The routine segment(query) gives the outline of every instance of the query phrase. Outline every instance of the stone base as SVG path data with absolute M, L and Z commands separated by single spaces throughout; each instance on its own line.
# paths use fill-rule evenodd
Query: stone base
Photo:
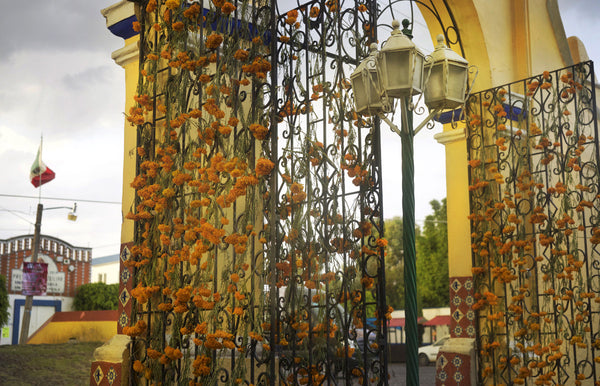
M 438 354 L 436 364 L 436 386 L 452 386 L 456 385 L 465 386 L 477 385 L 476 360 L 477 362 L 475 347 L 475 339 L 469 338 L 450 338 L 442 347 Z
M 104 386 L 127 385 L 129 370 L 127 364 L 127 359 L 129 355 L 128 346 L 130 339 L 128 335 L 116 335 L 102 346 L 98 347 L 94 352 L 90 376 L 90 386 Z

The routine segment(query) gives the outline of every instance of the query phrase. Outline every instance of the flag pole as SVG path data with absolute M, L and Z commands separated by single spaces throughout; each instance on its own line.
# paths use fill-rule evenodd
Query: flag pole
M 40 186 L 39 184 L 39 189 L 38 194 L 39 192 L 38 199 L 38 208 L 41 203 L 41 199 L 42 181 L 42 176 L 41 172 L 39 176 L 39 180 Z M 42 160 L 43 146 L 43 132 L 40 139 L 39 160 Z
M 33 243 L 33 249 L 31 257 L 31 262 L 33 263 L 37 262 L 38 258 L 40 243 L 41 223 L 43 210 L 43 206 L 41 202 L 42 176 L 42 173 L 39 173 L 39 179 L 38 202 L 36 215 L 36 219 Z M 31 316 L 33 304 L 33 295 L 27 294 L 25 301 L 24 310 L 20 333 L 19 344 L 26 344 L 29 336 L 29 330 L 31 322 Z M 41 134 L 38 160 L 42 160 L 43 138 L 43 134 Z
M 29 329 L 30 325 L 32 308 L 33 304 L 33 295 L 28 294 L 25 301 L 23 317 L 21 327 L 20 335 L 19 344 L 26 344 L 27 340 L 29 336 Z M 31 262 L 33 263 L 37 262 L 39 252 L 40 240 L 41 223 L 43 210 L 43 205 L 39 202 L 37 208 L 36 221 L 35 226 L 35 230 L 33 244 L 33 251 L 31 256 Z

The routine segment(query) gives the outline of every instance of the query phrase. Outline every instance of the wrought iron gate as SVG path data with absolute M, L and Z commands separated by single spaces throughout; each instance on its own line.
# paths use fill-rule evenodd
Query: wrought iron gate
M 467 106 L 468 149 L 469 153 L 473 263 L 476 288 L 473 308 L 478 314 L 479 367 L 481 384 L 600 384 L 600 200 L 600 187 L 597 109 L 593 63 L 587 62 L 481 92 L 471 96 Z
M 137 129 L 137 175 L 131 186 L 136 189 L 136 205 L 126 217 L 137 223 L 130 265 L 134 270 L 132 324 L 123 330 L 132 337 L 130 384 L 255 385 L 388 384 L 386 322 L 391 310 L 386 306 L 379 128 L 378 120 L 355 115 L 347 77 L 381 29 L 389 27 L 397 0 L 379 8 L 376 1 L 317 0 L 291 6 L 282 13 L 283 1 L 207 1 L 149 0 L 137 2 L 140 33 L 140 77 L 136 104 L 126 117 Z M 452 44 L 460 43 L 456 26 L 440 27 Z M 433 2 L 417 2 L 436 12 Z

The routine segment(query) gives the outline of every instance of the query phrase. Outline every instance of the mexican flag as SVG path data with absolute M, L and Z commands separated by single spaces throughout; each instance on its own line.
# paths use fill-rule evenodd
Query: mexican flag
M 30 179 L 33 186 L 37 188 L 41 185 L 47 183 L 55 178 L 55 173 L 49 168 L 45 165 L 41 158 L 42 152 L 42 145 L 40 145 L 37 154 L 36 158 L 34 162 L 31 167 L 30 174 Z

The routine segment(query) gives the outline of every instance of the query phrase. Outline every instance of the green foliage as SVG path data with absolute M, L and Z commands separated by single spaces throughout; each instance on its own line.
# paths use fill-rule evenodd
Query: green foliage
M 395 217 L 385 221 L 385 234 L 388 241 L 387 255 L 385 259 L 386 269 L 386 300 L 388 305 L 397 310 L 404 309 L 405 305 L 404 280 L 403 241 L 402 237 L 403 227 L 402 217 Z
M 0 327 L 8 323 L 9 315 L 8 309 L 9 307 L 9 299 L 8 294 L 7 281 L 4 276 L 0 275 Z
M 447 214 L 446 199 L 444 199 L 440 202 L 436 200 L 431 201 L 430 204 L 434 213 L 426 217 L 422 232 L 417 233 L 416 238 L 417 264 L 417 288 L 422 307 L 426 308 L 431 307 L 445 307 L 449 306 L 448 245 Z
M 423 307 L 448 307 L 449 301 L 448 250 L 446 212 L 446 198 L 441 201 L 434 200 L 430 202 L 434 214 L 427 215 L 423 229 L 416 229 L 417 275 L 417 290 L 419 314 Z M 395 217 L 385 221 L 385 232 L 388 245 L 386 260 L 386 296 L 387 304 L 397 310 L 405 308 L 404 266 L 403 245 L 403 221 L 401 217 Z
M 92 283 L 88 283 L 79 287 L 75 296 L 74 305 L 75 310 L 80 311 L 103 310 L 116 310 L 118 305 L 118 284 Z

